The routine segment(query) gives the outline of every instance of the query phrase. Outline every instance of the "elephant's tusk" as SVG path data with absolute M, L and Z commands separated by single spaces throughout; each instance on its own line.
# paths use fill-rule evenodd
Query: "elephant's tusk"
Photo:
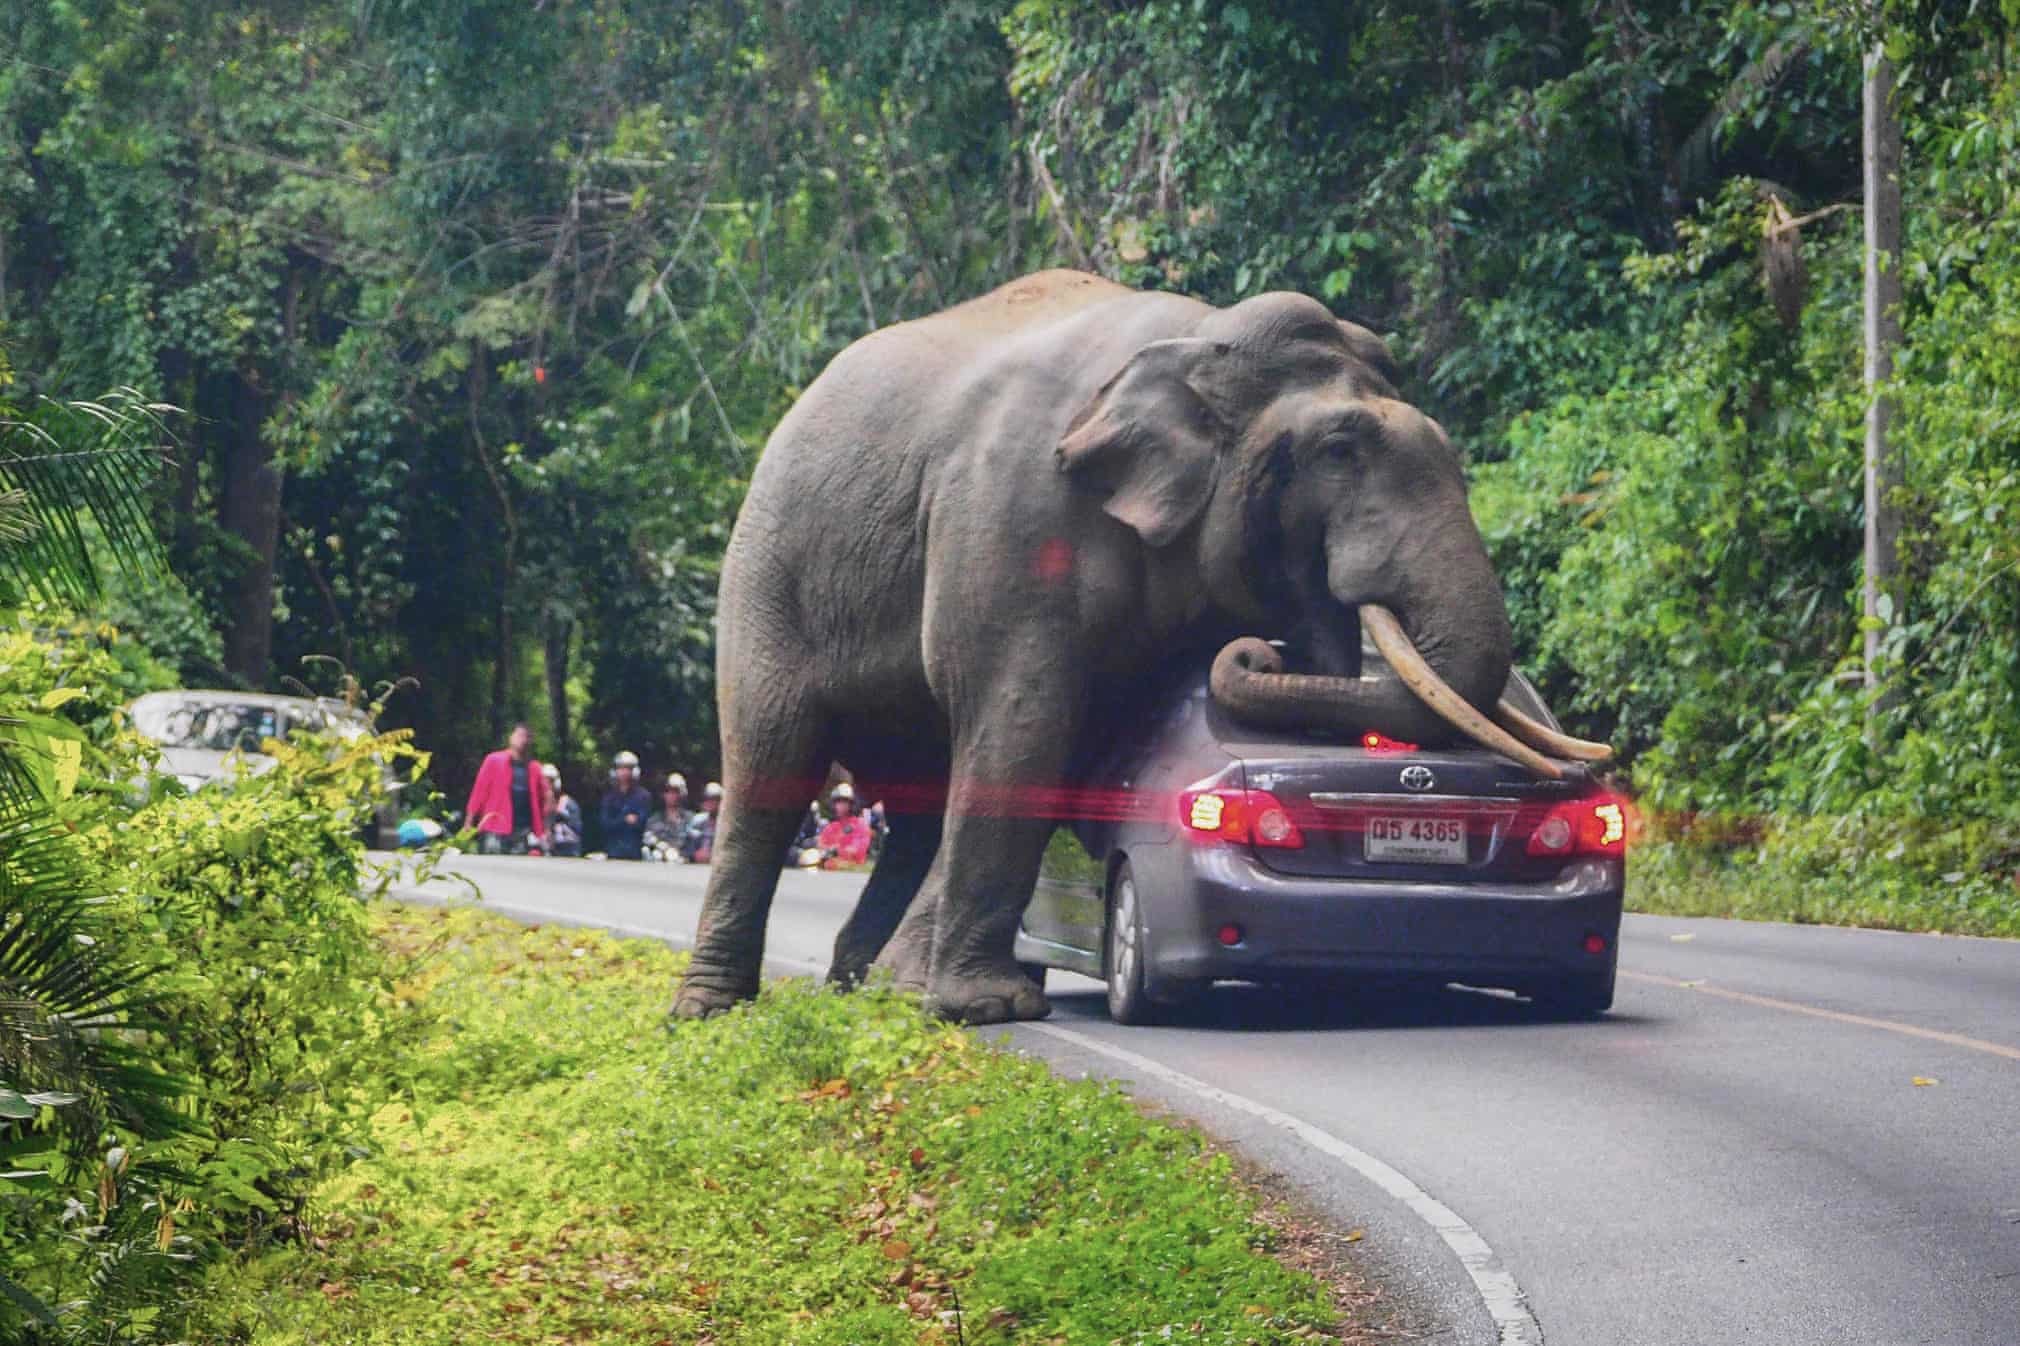
M 1579 761 L 1596 762 L 1608 760 L 1614 755 L 1610 745 L 1576 738 L 1556 731 L 1528 716 L 1503 698 L 1497 704 L 1493 713 L 1494 721 L 1536 750 Z
M 1490 720 L 1440 678 L 1408 638 L 1393 612 L 1377 604 L 1363 603 L 1359 610 L 1364 625 L 1394 673 L 1426 706 L 1476 742 L 1518 762 L 1536 774 L 1553 780 L 1563 778 L 1565 764 L 1542 755 Z

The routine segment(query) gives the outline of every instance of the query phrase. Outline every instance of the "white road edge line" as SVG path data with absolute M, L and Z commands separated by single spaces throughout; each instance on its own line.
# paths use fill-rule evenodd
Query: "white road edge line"
M 1500 1346 L 1541 1346 L 1543 1334 L 1518 1283 L 1483 1238 L 1463 1218 L 1389 1164 L 1319 1128 L 1265 1104 L 1219 1088 L 1149 1058 L 1051 1024 L 1032 1021 L 1019 1026 L 1129 1066 L 1133 1070 L 1288 1131 L 1313 1148 L 1341 1162 L 1406 1207 L 1440 1237 L 1463 1265 L 1496 1329 Z

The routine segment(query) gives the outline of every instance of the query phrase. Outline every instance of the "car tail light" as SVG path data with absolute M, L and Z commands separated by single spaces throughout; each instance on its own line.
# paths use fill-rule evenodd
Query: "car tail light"
M 1377 753 L 1396 753 L 1417 751 L 1419 745 L 1391 738 L 1376 731 L 1368 731 L 1362 735 L 1362 745 L 1367 751 Z
M 1217 840 L 1282 849 L 1301 849 L 1304 844 L 1303 834 L 1280 801 L 1266 791 L 1229 788 L 1185 790 L 1179 794 L 1179 817 L 1188 834 L 1198 841 Z
M 1624 854 L 1630 821 L 1629 806 L 1625 800 L 1611 795 L 1599 795 L 1556 805 L 1549 810 L 1537 825 L 1528 842 L 1527 853 L 1534 856 L 1604 855 L 1617 856 Z

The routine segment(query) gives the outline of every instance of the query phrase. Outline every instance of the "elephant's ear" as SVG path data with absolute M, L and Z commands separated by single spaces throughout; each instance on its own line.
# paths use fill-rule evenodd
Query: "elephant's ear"
M 1138 352 L 1073 419 L 1055 452 L 1059 469 L 1105 496 L 1104 511 L 1135 530 L 1150 547 L 1167 546 L 1203 511 L 1212 492 L 1219 454 L 1228 434 L 1224 421 L 1201 391 L 1203 368 L 1229 354 L 1227 343 L 1194 339 L 1175 339 L 1151 343 Z

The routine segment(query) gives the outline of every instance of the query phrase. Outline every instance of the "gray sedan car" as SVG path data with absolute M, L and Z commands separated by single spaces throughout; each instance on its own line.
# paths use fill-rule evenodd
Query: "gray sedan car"
M 1205 665 L 1195 661 L 1164 681 L 1109 752 L 1086 773 L 1069 823 L 1056 832 L 1017 937 L 1017 956 L 1037 975 L 1052 966 L 1105 979 L 1110 1013 L 1120 1023 L 1141 1023 L 1218 981 L 1369 985 L 1458 983 L 1515 990 L 1560 1015 L 1598 1015 L 1613 1003 L 1629 806 L 1581 767 L 1559 780 L 1543 780 L 1484 748 L 1421 749 L 1374 734 L 1359 742 L 1333 735 L 1256 729 L 1233 720 L 1209 697 Z M 1517 708 L 1555 729 L 1554 717 L 1518 672 L 1504 693 Z M 1390 676 L 1378 653 L 1363 653 L 1363 676 Z

